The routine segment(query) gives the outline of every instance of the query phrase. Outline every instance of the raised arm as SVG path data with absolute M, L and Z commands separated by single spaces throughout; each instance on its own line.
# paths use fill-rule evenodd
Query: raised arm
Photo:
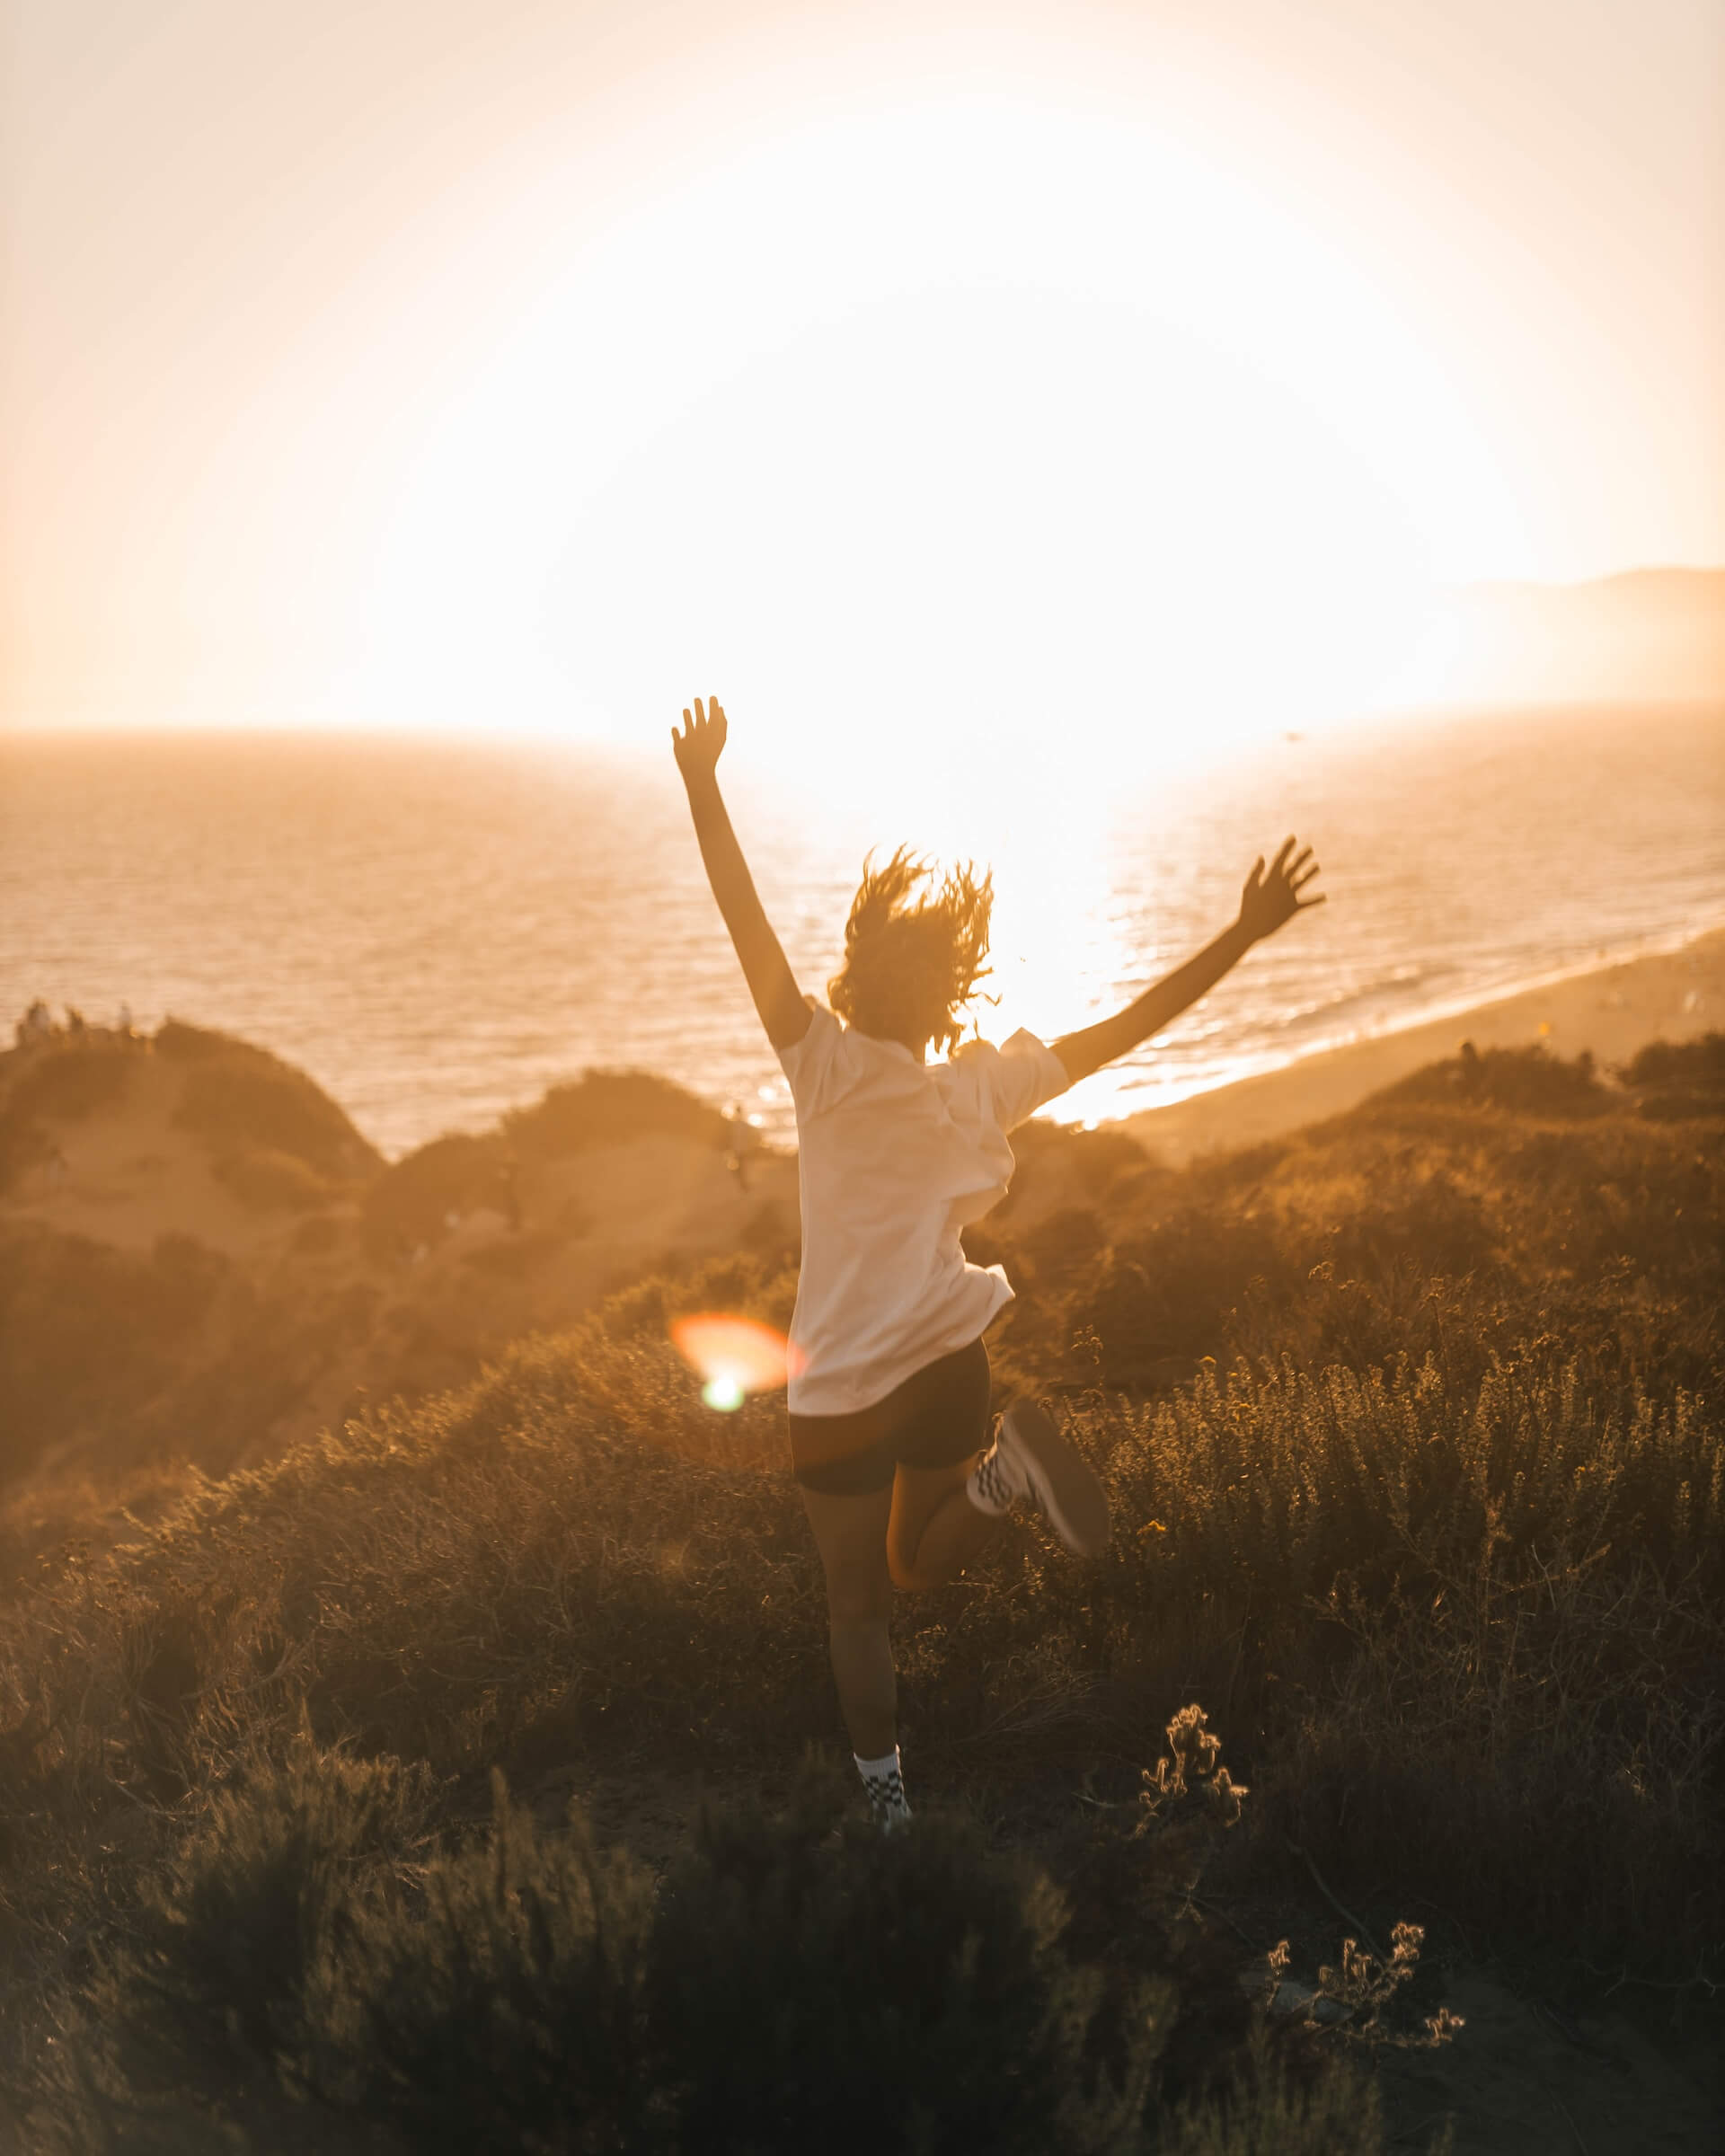
M 672 728 L 672 740 L 710 884 L 743 969 L 756 1008 L 774 1047 L 787 1047 L 802 1038 L 811 1016 L 758 897 L 717 784 L 716 764 L 727 739 L 727 720 L 717 699 L 709 699 L 706 709 L 697 697 L 692 713 L 685 708 L 683 731 Z
M 1296 839 L 1287 838 L 1268 870 L 1261 855 L 1243 888 L 1239 915 L 1234 923 L 1191 959 L 1163 978 L 1117 1015 L 1050 1044 L 1074 1083 L 1164 1029 L 1181 1013 L 1219 981 L 1255 942 L 1273 933 L 1298 912 L 1324 903 L 1322 894 L 1308 898 L 1298 895 L 1320 870 L 1308 847 L 1295 853 Z

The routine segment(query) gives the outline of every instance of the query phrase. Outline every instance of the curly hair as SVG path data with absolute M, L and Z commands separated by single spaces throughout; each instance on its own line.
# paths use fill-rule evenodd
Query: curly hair
M 916 1046 L 926 1039 L 949 1051 L 962 1037 L 960 1012 L 988 970 L 986 966 L 993 894 L 991 871 L 978 877 L 972 862 L 946 873 L 935 890 L 910 901 L 933 873 L 926 862 L 902 846 L 878 870 L 870 855 L 846 923 L 845 964 L 828 984 L 827 995 L 835 1012 L 861 1032 Z

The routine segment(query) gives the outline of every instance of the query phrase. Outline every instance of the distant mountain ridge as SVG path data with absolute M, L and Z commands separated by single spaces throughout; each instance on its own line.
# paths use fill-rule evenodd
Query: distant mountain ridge
M 1442 702 L 1696 701 L 1725 699 L 1725 568 L 1653 567 L 1577 583 L 1494 582 L 1455 588 L 1441 601 L 1424 667 L 1431 688 Z

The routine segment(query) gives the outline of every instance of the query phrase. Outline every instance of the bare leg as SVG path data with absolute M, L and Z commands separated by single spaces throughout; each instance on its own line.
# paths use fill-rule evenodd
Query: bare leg
M 801 1493 L 821 1556 L 827 1582 L 831 1661 L 844 1717 L 854 1753 L 862 1759 L 880 1759 L 896 1746 L 896 1677 L 889 1635 L 892 1583 L 887 1560 L 887 1534 L 894 1495 L 890 1488 L 862 1497 L 833 1496 L 803 1489 Z
M 966 1495 L 965 1483 L 981 1456 L 979 1453 L 949 1467 L 933 1470 L 910 1468 L 901 1463 L 897 1471 L 887 1548 L 893 1583 L 900 1588 L 928 1590 L 958 1577 L 998 1529 L 1001 1517 L 983 1513 Z

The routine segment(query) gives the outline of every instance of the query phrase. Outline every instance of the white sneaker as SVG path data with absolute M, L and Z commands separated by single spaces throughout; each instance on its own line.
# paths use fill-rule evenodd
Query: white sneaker
M 1066 1442 L 1046 1410 L 1033 1401 L 1021 1401 L 1008 1409 L 1002 1418 L 996 1439 L 997 1461 L 1006 1480 L 1036 1505 L 1066 1548 L 1079 1555 L 1094 1556 L 1107 1546 L 1110 1530 L 1106 1495 L 1099 1480 L 1074 1447 Z

